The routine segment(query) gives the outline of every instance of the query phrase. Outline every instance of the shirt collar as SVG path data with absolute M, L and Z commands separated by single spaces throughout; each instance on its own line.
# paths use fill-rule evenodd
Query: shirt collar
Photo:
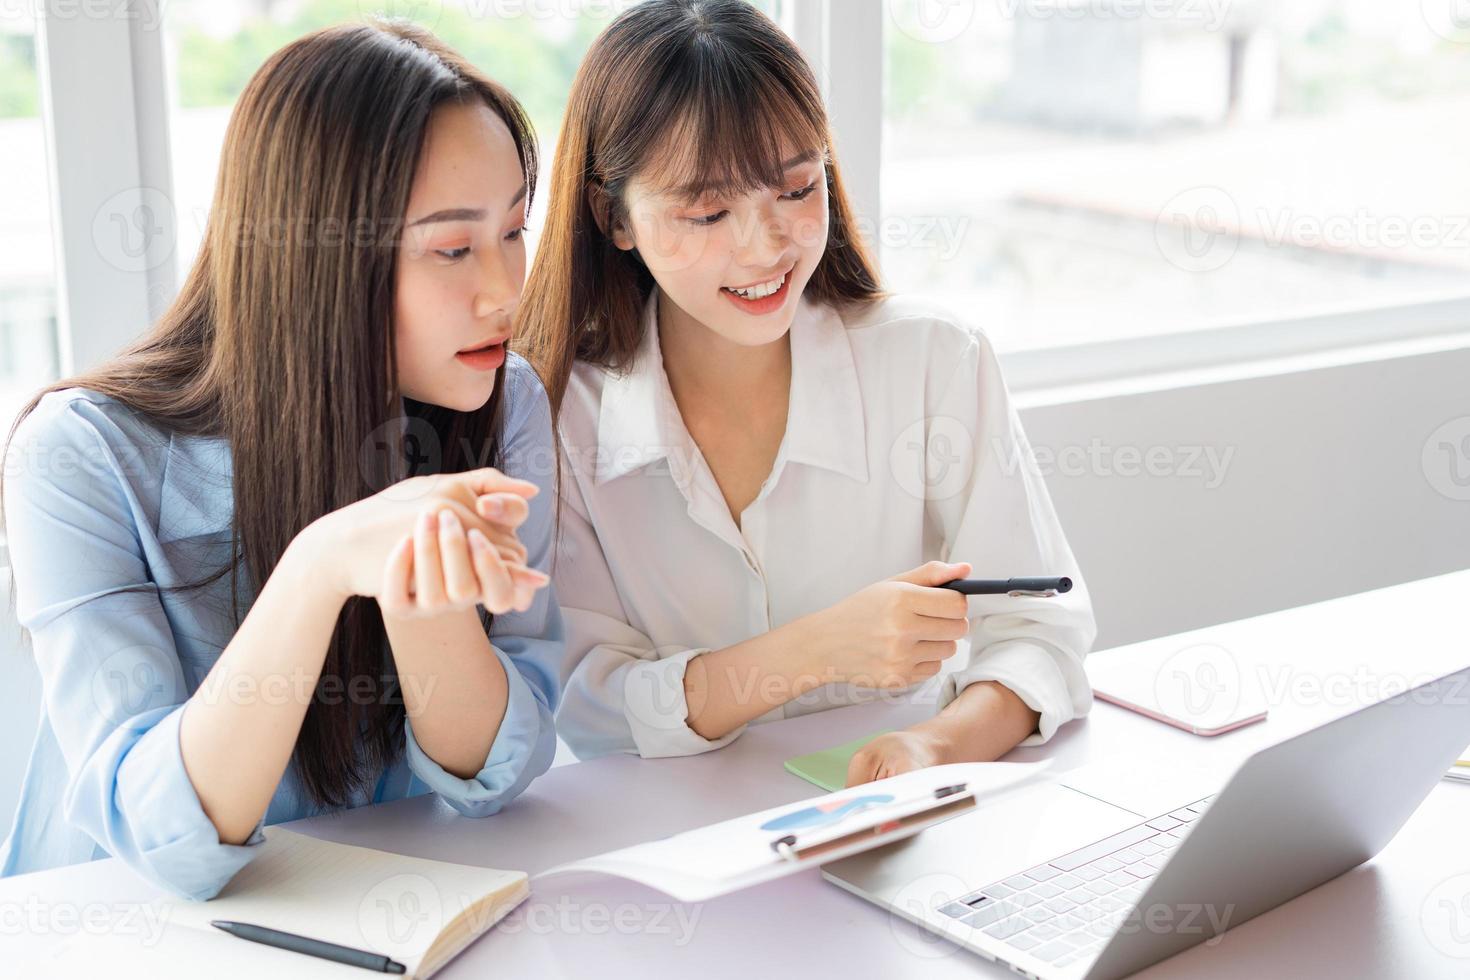
M 868 479 L 867 435 L 861 389 L 847 327 L 832 306 L 801 299 L 791 330 L 792 378 L 788 424 L 782 448 L 787 460 L 828 469 L 865 484 Z
M 867 438 L 860 386 L 846 325 L 831 307 L 801 299 L 791 329 L 792 375 L 788 421 L 781 452 L 786 460 L 829 469 L 865 483 L 868 479 Z M 599 485 L 667 457 L 673 477 L 682 485 L 687 484 L 698 451 L 682 420 L 663 367 L 657 327 L 658 289 L 653 289 L 644 306 L 642 340 L 630 366 L 609 376 L 603 387 L 598 424 L 598 454 L 595 481 Z
M 650 292 L 642 313 L 642 338 L 630 364 L 609 375 L 603 386 L 598 426 L 598 449 L 595 481 L 599 485 L 672 455 L 677 447 L 682 450 L 693 443 L 682 423 L 663 367 L 657 328 L 657 288 Z

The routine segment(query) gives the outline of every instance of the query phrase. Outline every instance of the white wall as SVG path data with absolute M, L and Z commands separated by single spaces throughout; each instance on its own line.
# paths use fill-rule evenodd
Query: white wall
M 1424 470 L 1423 449 L 1432 432 L 1449 420 L 1470 418 L 1470 348 L 1179 389 L 1027 409 L 1022 416 L 1033 445 L 1057 452 L 1098 439 L 1105 447 L 1202 446 L 1233 454 L 1217 488 L 1189 476 L 1064 475 L 1059 466 L 1048 478 L 1049 487 L 1095 601 L 1099 624 L 1099 649 L 1470 567 L 1470 503 L 1439 493 Z M 1432 475 L 1444 486 L 1449 461 L 1441 454 L 1446 469 Z
M 1100 649 L 1470 566 L 1470 504 L 1437 492 L 1422 463 L 1425 440 L 1445 421 L 1470 416 L 1470 350 L 1456 350 L 1339 367 L 1026 409 L 1022 417 L 1034 446 L 1059 457 L 1047 481 L 1094 597 L 1100 623 Z M 0 821 L 7 827 L 36 719 L 33 669 L 0 639 L 6 683 L 0 685 Z M 1095 441 L 1105 449 L 1197 446 L 1232 452 L 1217 487 L 1184 471 L 1162 476 L 1120 476 L 1113 472 L 1118 456 L 1107 457 L 1109 468 L 1064 469 L 1061 462 Z

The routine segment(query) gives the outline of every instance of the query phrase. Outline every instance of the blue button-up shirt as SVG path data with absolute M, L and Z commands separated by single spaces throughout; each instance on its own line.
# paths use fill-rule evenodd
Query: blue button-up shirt
M 231 455 L 222 438 L 174 435 L 112 398 L 80 388 L 48 394 L 18 430 L 6 459 L 6 525 L 20 624 L 29 632 L 43 684 L 44 703 L 12 831 L 0 848 L 0 877 L 113 855 L 172 892 L 196 899 L 211 898 L 253 855 L 264 838 L 259 826 L 243 846 L 221 843 L 186 773 L 178 743 L 183 704 L 199 686 L 234 633 L 228 573 L 204 589 L 169 591 L 168 587 L 197 581 L 221 567 L 231 549 Z M 556 743 L 553 722 L 563 644 L 562 623 L 552 588 L 546 588 L 527 612 L 496 615 L 489 633 L 509 680 L 508 706 L 484 766 L 472 780 L 452 776 L 425 754 L 405 721 L 403 754 L 349 804 L 357 806 L 435 791 L 460 813 L 476 817 L 495 813 L 552 764 Z M 533 566 L 546 572 L 552 550 L 554 449 L 547 397 L 530 365 L 513 354 L 508 365 L 502 469 L 542 486 L 519 533 Z M 318 813 L 292 762 L 274 793 L 262 826 Z

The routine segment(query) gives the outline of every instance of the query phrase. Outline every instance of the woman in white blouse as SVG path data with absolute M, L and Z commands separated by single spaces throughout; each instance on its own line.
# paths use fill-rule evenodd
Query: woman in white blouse
M 849 784 L 944 762 L 993 760 L 1019 743 L 1038 745 L 1092 704 L 1082 660 L 1096 632 L 1087 595 L 984 334 L 916 303 L 886 296 L 854 230 L 816 81 L 797 49 L 769 19 L 742 0 L 649 0 L 620 15 L 593 44 L 572 88 L 553 176 L 552 202 L 522 311 L 523 344 L 547 384 L 562 433 L 560 551 L 553 572 L 567 626 L 566 686 L 557 729 L 580 757 L 629 751 L 648 757 L 694 754 L 726 745 L 748 725 L 918 688 L 940 709 L 932 719 L 872 741 L 851 763 Z M 963 597 L 938 585 L 970 576 L 1067 575 L 1074 590 L 1057 598 Z

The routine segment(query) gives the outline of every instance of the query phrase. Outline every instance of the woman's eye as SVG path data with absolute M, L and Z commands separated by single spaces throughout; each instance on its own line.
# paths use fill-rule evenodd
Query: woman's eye
M 513 242 L 521 239 L 528 226 L 522 225 L 512 230 L 505 235 L 505 240 Z
M 467 246 L 457 248 L 433 250 L 436 254 L 450 261 L 457 261 L 462 258 L 470 252 L 470 248 Z
M 781 196 L 789 200 L 798 201 L 802 200 L 812 193 L 816 189 L 816 184 L 812 183 L 798 190 L 787 193 Z
M 693 217 L 687 219 L 697 225 L 713 225 L 725 217 L 729 212 L 726 210 L 721 210 L 708 215 Z

